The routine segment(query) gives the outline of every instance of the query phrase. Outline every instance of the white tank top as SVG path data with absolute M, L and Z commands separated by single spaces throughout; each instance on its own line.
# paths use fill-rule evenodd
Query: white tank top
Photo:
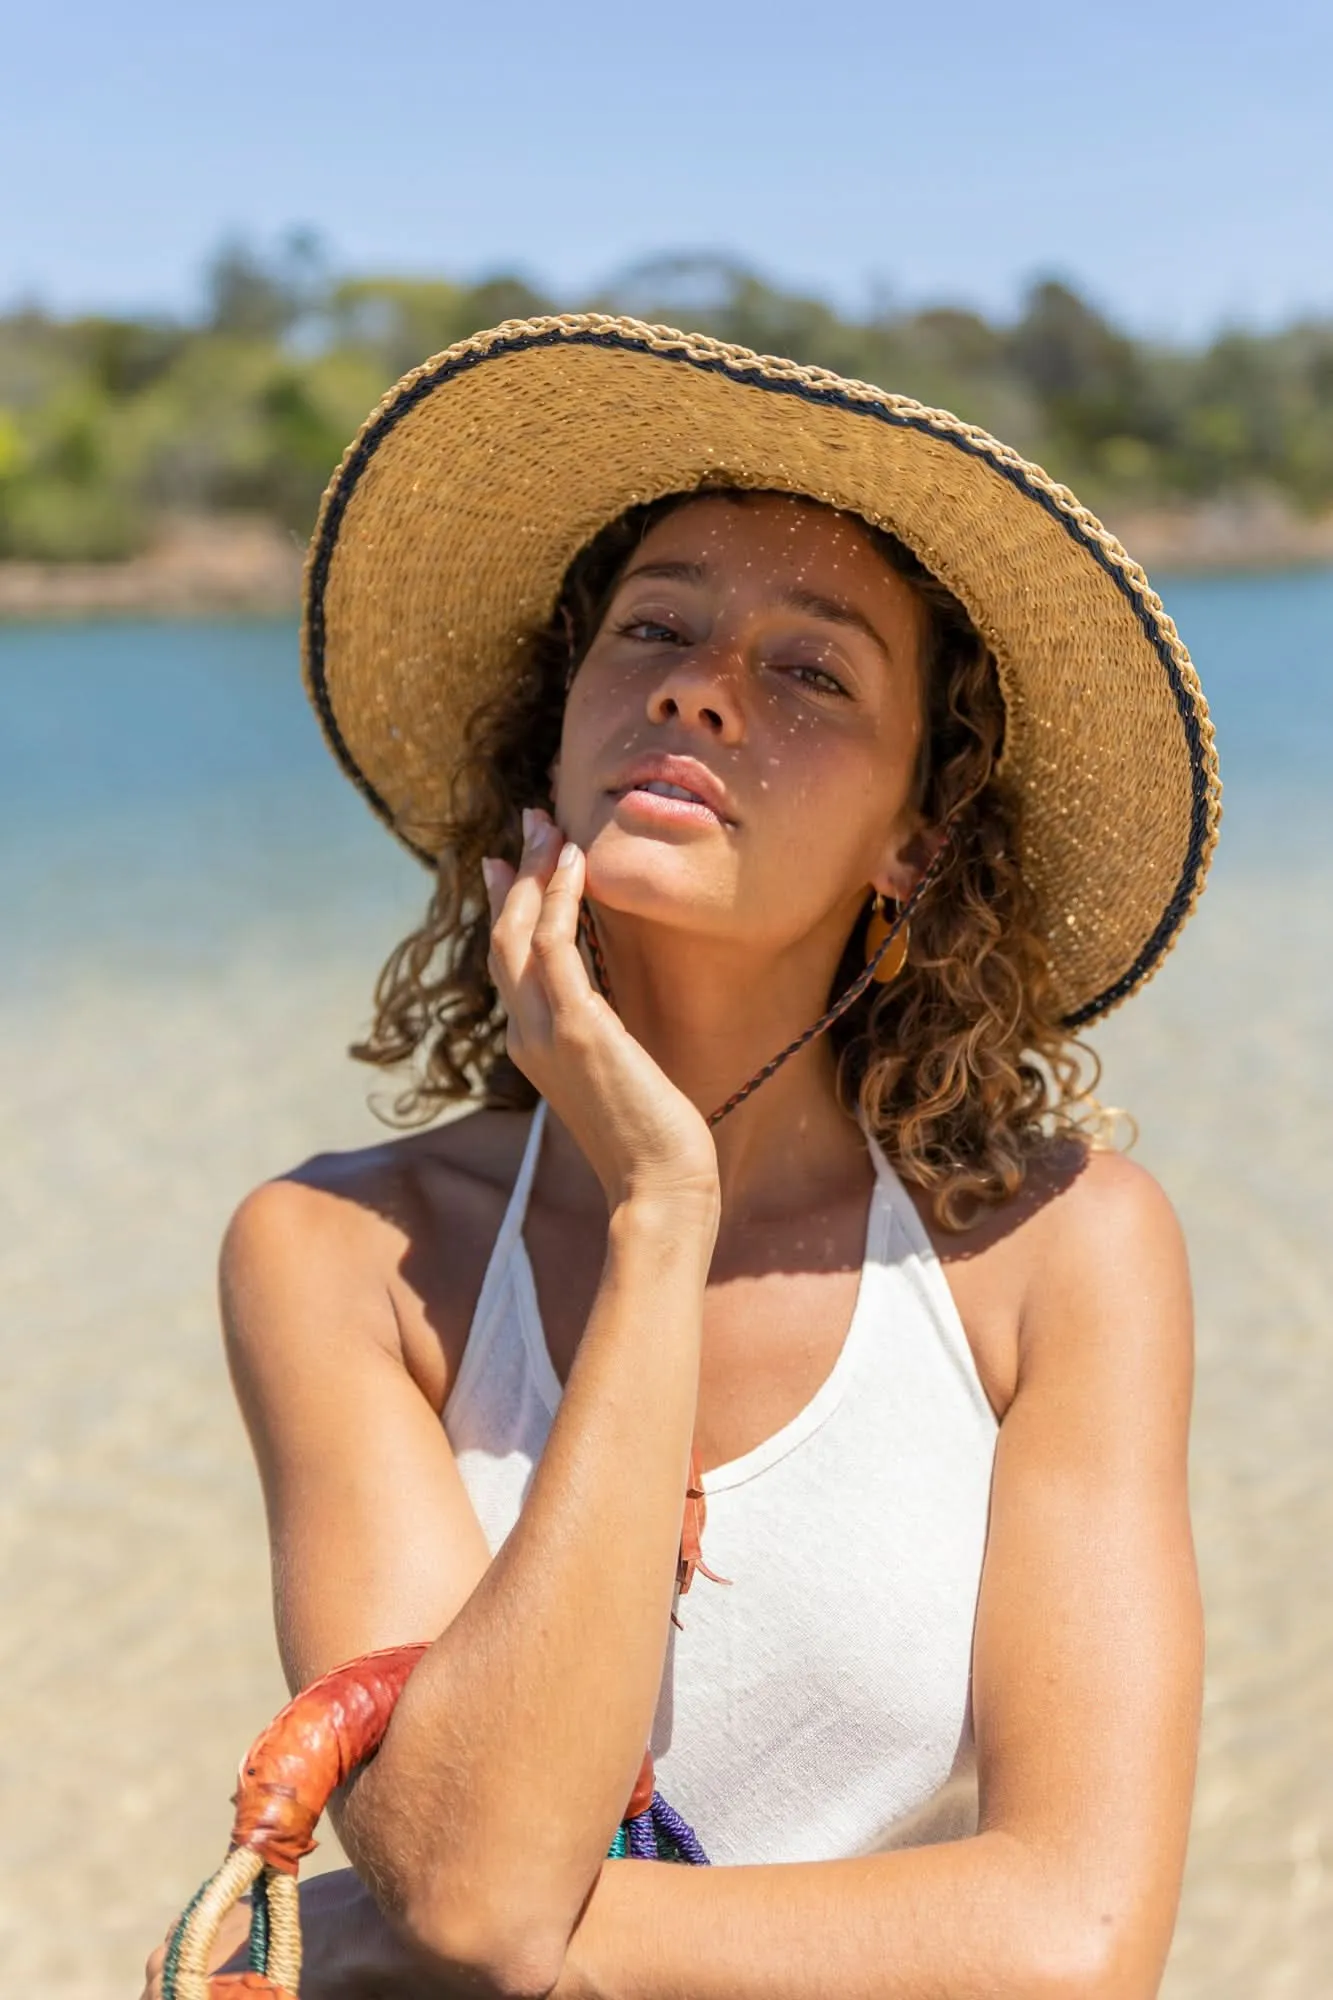
M 977 1829 L 977 1794 L 969 1692 L 972 1643 L 997 1428 L 942 1269 L 913 1205 L 878 1147 L 872 1145 L 876 1178 L 869 1209 L 865 1260 L 851 1324 L 835 1366 L 811 1401 L 767 1442 L 705 1475 L 704 1559 L 729 1585 L 696 1574 L 672 1630 L 651 1741 L 659 1790 L 694 1828 L 713 1862 L 739 1864 L 831 1859 L 963 1836 Z M 543 1333 L 522 1227 L 544 1127 L 544 1104 L 537 1111 L 444 1416 L 445 1430 L 493 1554 L 515 1523 L 562 1394 Z

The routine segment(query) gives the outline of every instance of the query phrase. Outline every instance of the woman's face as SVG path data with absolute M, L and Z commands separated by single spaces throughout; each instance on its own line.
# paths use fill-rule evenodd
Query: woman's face
M 922 658 L 925 614 L 919 599 L 853 521 L 812 503 L 766 495 L 739 502 L 717 495 L 684 503 L 652 528 L 629 560 L 568 696 L 555 789 L 558 823 L 589 853 L 588 893 L 602 908 L 779 952 L 824 929 L 842 939 L 872 886 L 902 897 L 915 879 L 908 850 L 921 825 L 910 800 L 923 726 Z

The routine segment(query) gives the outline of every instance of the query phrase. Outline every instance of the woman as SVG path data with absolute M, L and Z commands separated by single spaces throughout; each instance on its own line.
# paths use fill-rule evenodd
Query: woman
M 429 916 L 385 968 L 366 1059 L 417 1064 L 405 1111 L 473 1101 L 471 1115 L 355 1155 L 319 1160 L 250 1196 L 229 1230 L 222 1273 L 229 1352 L 268 1498 L 281 1650 L 293 1686 L 369 1649 L 434 1637 L 337 1821 L 356 1870 L 307 1891 L 307 1995 L 359 1992 L 990 2000 L 1156 1993 L 1177 1903 L 1193 1774 L 1202 1645 L 1185 1485 L 1191 1358 L 1186 1260 L 1167 1201 L 1144 1171 L 1085 1140 L 1076 1029 L 1150 977 L 1198 895 L 1216 832 L 1217 770 L 1198 681 L 1144 578 L 1069 494 L 980 432 L 863 386 L 629 322 L 574 318 L 505 326 L 409 376 L 371 419 L 331 487 L 310 559 L 307 681 L 334 751 L 386 821 L 439 875 Z M 649 1867 L 606 1857 L 649 1743 L 659 1790 L 719 1868 Z

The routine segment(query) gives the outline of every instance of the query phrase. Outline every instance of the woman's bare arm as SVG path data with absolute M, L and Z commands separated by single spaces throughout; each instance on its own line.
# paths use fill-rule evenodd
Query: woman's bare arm
M 888 1995 L 888 2000 L 1035 2000 L 1044 1993 L 1144 2000 L 1156 1990 L 1179 1889 L 1198 1711 L 1199 1616 L 1184 1490 L 1191 1351 L 1187 1278 L 1175 1220 L 1152 1182 L 1122 1161 L 1101 1158 L 1042 1214 L 1024 1307 L 1018 1389 L 1002 1429 L 976 1639 L 974 1697 L 982 1794 L 982 1829 L 973 1840 L 850 1862 L 701 1871 L 597 1862 L 632 1778 L 657 1692 L 697 1367 L 700 1305 L 712 1225 L 687 1172 L 678 1213 L 616 1164 L 655 1156 L 641 1075 L 613 1118 L 578 1137 L 616 1194 L 605 1281 L 522 1521 L 491 1569 L 434 1415 L 403 1367 L 390 1301 L 367 1288 L 366 1271 L 386 1268 L 327 1218 L 325 1276 L 315 1284 L 316 1229 L 260 1247 L 232 1334 L 238 1372 L 269 1491 L 289 1656 L 303 1678 L 338 1656 L 447 1627 L 411 1685 L 378 1762 L 355 1789 L 343 1823 L 355 1858 L 443 1963 L 494 1992 L 732 2000 Z M 607 1095 L 569 1075 L 588 1054 L 554 1022 L 548 1095 L 572 1131 Z M 285 1232 L 279 1205 L 311 1191 L 273 1190 L 238 1227 Z M 652 1341 L 643 1339 L 642 1299 L 656 1287 Z
M 341 1659 L 388 1644 L 441 1635 L 408 1683 L 379 1756 L 354 1788 L 339 1818 L 347 1848 L 386 1902 L 442 1959 L 488 1967 L 506 1981 L 545 1983 L 544 1968 L 559 1957 L 629 1795 L 647 1740 L 664 1657 L 694 1407 L 701 1304 L 710 1238 L 681 1210 L 616 1215 L 602 1283 L 552 1432 L 518 1524 L 491 1565 L 438 1419 L 402 1364 L 390 1302 L 357 1297 L 356 1228 L 328 1213 L 329 1195 L 280 1182 L 250 1198 L 230 1231 L 223 1266 L 231 1362 L 268 1494 L 281 1639 L 291 1679 L 304 1683 Z
M 1019 1389 L 1001 1431 L 975 1649 L 974 1697 L 982 1807 L 981 1829 L 973 1839 L 843 1862 L 703 1870 L 607 1863 L 557 1989 L 562 2000 L 1062 2000 L 1150 2000 L 1157 1990 L 1176 1912 L 1192 1792 L 1201 1678 L 1201 1622 L 1187 1506 L 1186 1451 L 1191 1379 L 1190 1311 L 1185 1257 L 1171 1210 L 1151 1180 L 1123 1159 L 1100 1157 L 1049 1213 L 1025 1311 Z
M 301 1681 L 364 1649 L 439 1635 L 408 1684 L 378 1756 L 352 1789 L 339 1821 L 349 1851 L 385 1903 L 442 1962 L 512 1991 L 548 1990 L 632 1788 L 650 1730 L 665 1651 L 697 1390 L 703 1295 L 717 1223 L 716 1157 L 704 1122 L 591 990 L 573 944 L 582 866 L 531 850 L 494 934 L 515 1049 L 602 1177 L 610 1209 L 607 1256 L 594 1306 L 520 1520 L 491 1564 L 437 1417 L 404 1366 L 388 1273 L 399 1259 L 381 1235 L 389 1224 L 317 1189 L 280 1183 L 261 1190 L 239 1211 L 224 1252 L 224 1297 L 230 1356 L 267 1494 L 282 1641 L 289 1674 Z

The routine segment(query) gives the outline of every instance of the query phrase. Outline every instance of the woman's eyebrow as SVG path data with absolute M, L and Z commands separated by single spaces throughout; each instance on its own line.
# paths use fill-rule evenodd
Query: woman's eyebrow
M 840 600 L 800 586 L 793 586 L 781 594 L 781 603 L 827 622 L 839 624 L 858 630 L 870 639 L 887 659 L 891 657 L 890 649 L 883 636 L 864 613 Z M 678 560 L 662 560 L 640 564 L 622 575 L 618 589 L 644 579 L 666 580 L 698 584 L 706 580 L 708 569 L 707 563 Z
M 670 561 L 663 560 L 641 564 L 626 572 L 620 579 L 621 586 L 645 578 L 700 583 L 705 579 L 706 567 L 702 562 Z
M 873 641 L 886 658 L 890 658 L 890 650 L 886 641 L 867 616 L 854 607 L 839 600 L 799 586 L 794 586 L 782 593 L 782 602 L 788 606 L 825 621 L 844 625 L 860 631 Z

